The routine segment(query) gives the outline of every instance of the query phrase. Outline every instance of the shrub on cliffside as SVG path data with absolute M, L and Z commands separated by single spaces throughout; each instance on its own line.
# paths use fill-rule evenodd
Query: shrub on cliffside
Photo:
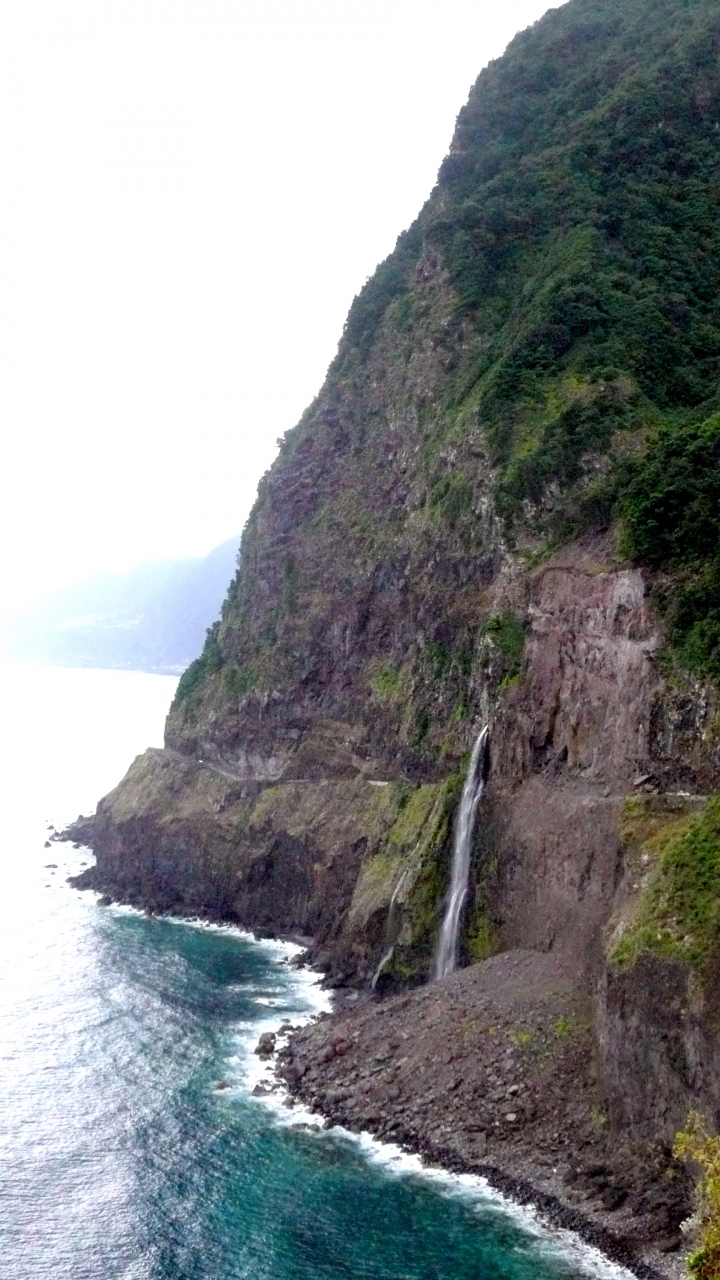
M 178 707 L 187 700 L 209 674 L 219 671 L 222 665 L 222 654 L 218 640 L 219 623 L 215 622 L 207 631 L 205 643 L 201 655 L 192 662 L 180 677 L 173 702 L 173 707 Z
M 699 1280 L 720 1280 L 720 1135 L 711 1136 L 703 1119 L 698 1113 L 692 1112 L 688 1118 L 686 1130 L 677 1135 L 674 1148 L 674 1157 L 696 1163 L 702 1172 L 697 1188 L 697 1208 L 695 1218 L 699 1236 L 699 1246 L 688 1260 L 689 1274 Z
M 703 970 L 720 945 L 720 797 L 714 795 L 697 814 L 687 814 L 663 825 L 642 845 L 643 859 L 649 863 L 648 879 L 640 899 L 635 917 L 612 951 L 613 961 L 621 967 L 634 964 L 641 953 L 646 952 Z M 626 802 L 624 825 L 627 832 L 636 814 L 642 824 L 642 798 Z
M 627 548 L 634 557 L 655 568 L 668 567 L 673 578 L 669 589 L 658 591 L 658 601 L 667 621 L 669 638 L 683 665 L 701 677 L 720 678 L 720 468 L 720 413 L 702 422 L 667 422 L 652 436 L 643 454 L 625 462 L 622 471 L 620 507 L 624 518 Z

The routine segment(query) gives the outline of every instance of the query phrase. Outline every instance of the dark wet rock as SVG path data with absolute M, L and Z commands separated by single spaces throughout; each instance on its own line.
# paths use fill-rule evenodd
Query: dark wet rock
M 336 1014 L 297 1031 L 280 1054 L 279 1073 L 296 1097 L 353 1132 L 367 1129 L 453 1171 L 479 1173 L 523 1203 L 535 1203 L 550 1222 L 579 1231 L 583 1237 L 642 1277 L 675 1274 L 666 1259 L 678 1248 L 680 1222 L 690 1214 L 690 1187 L 686 1172 L 654 1145 L 625 1141 L 608 1130 L 594 1061 L 592 1027 L 587 1000 L 577 989 L 572 972 L 557 955 L 517 951 L 459 971 L 440 984 Z
M 262 1058 L 271 1058 L 275 1051 L 277 1038 L 275 1033 L 271 1032 L 264 1032 L 260 1037 L 254 1052 Z

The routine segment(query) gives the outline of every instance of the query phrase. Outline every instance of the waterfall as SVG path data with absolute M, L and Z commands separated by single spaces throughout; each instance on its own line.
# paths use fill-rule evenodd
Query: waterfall
M 376 969 L 371 982 L 371 989 L 375 990 L 378 981 L 384 969 L 391 959 L 394 953 L 394 943 L 392 943 L 384 953 Z
M 457 962 L 458 932 L 462 909 L 467 893 L 469 879 L 471 847 L 477 808 L 484 792 L 488 761 L 488 727 L 484 726 L 474 746 L 463 789 L 455 826 L 452 859 L 451 881 L 435 959 L 434 977 L 440 980 L 455 969 Z
M 412 860 L 410 865 L 402 872 L 393 891 L 390 901 L 386 929 L 385 948 L 381 959 L 375 971 L 371 984 L 371 989 L 374 990 L 381 974 L 391 959 L 394 953 L 396 938 L 395 906 L 401 889 L 413 868 Z

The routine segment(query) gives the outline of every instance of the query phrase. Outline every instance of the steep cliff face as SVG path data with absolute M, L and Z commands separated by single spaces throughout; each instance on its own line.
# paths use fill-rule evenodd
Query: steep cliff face
M 622 874 L 605 935 L 607 960 L 598 1001 L 598 1037 L 612 1122 L 634 1136 L 670 1142 L 686 1118 L 689 1100 L 708 1117 L 720 1117 L 719 1058 L 720 1007 L 718 1001 L 718 879 L 720 860 L 718 799 L 680 792 L 636 796 L 625 803 L 621 821 Z
M 314 958 L 337 983 L 368 984 L 383 948 L 388 907 L 399 878 L 404 878 L 400 907 L 407 917 L 394 957 L 406 979 L 420 979 L 429 972 L 445 882 L 449 831 L 456 790 L 455 778 L 414 788 L 407 784 L 368 780 L 359 774 L 315 780 L 301 779 L 265 786 L 239 779 L 208 764 L 168 751 L 150 750 L 136 760 L 119 786 L 100 802 L 91 830 L 77 833 L 91 840 L 99 863 L 81 876 L 79 883 L 101 888 L 124 901 L 153 910 L 233 921 L 265 931 L 314 939 Z
M 341 776 L 358 771 L 380 778 L 434 778 L 444 776 L 467 748 L 469 716 L 478 714 L 482 689 L 469 688 L 478 633 L 482 628 L 483 595 L 494 579 L 502 552 L 502 539 L 489 499 L 490 470 L 479 427 L 469 431 L 438 465 L 447 478 L 449 498 L 435 500 L 429 490 L 425 453 L 434 446 L 446 362 L 462 336 L 453 320 L 454 295 L 437 255 L 430 250 L 419 265 L 412 295 L 418 319 L 400 330 L 394 315 L 381 322 L 371 351 L 360 368 L 343 377 L 335 373 L 296 432 L 291 434 L 273 471 L 266 478 L 243 540 L 242 563 L 216 637 L 211 638 L 197 686 L 182 691 L 168 722 L 167 744 L 259 778 Z M 474 488 L 459 480 L 463 459 L 472 469 Z
M 352 755 L 390 776 L 439 777 L 467 751 L 473 727 L 508 668 L 487 679 L 488 660 L 500 657 L 491 626 L 500 576 L 521 582 L 528 559 L 580 529 L 609 522 L 619 487 L 632 490 L 633 538 L 649 554 L 660 541 L 641 519 L 646 492 L 625 474 L 649 433 L 664 424 L 702 423 L 717 405 L 720 340 L 720 234 L 717 213 L 720 27 L 713 4 L 575 0 L 514 41 L 506 55 L 480 75 L 426 208 L 354 303 L 329 378 L 263 482 L 243 540 L 242 564 L 217 631 L 184 679 L 168 727 L 168 744 L 259 776 L 306 776 L 317 754 L 321 772 L 355 769 Z M 347 750 L 328 755 L 324 723 L 346 724 Z M 695 522 L 690 535 L 698 550 L 718 532 Z M 682 456 L 700 486 L 701 460 Z M 511 582 L 504 610 L 513 611 Z
M 597 973 L 602 951 L 602 931 L 616 890 L 618 871 L 618 822 L 622 799 L 649 770 L 652 708 L 660 683 L 654 660 L 659 641 L 657 622 L 648 608 L 642 574 L 637 569 L 613 569 L 606 539 L 590 539 L 566 548 L 539 570 L 530 583 L 524 674 L 498 710 L 494 735 L 492 840 L 502 872 L 497 894 L 504 943 L 571 950 L 578 965 Z
M 183 679 L 168 721 L 165 752 L 148 752 L 100 805 L 91 836 L 99 863 L 83 881 L 155 909 L 197 912 L 314 938 L 314 953 L 336 982 L 367 986 L 392 934 L 393 953 L 381 981 L 394 985 L 427 979 L 447 884 L 452 816 L 470 748 L 482 723 L 491 724 L 491 776 L 476 846 L 462 945 L 466 961 L 514 948 L 556 952 L 584 995 L 596 998 L 599 1060 L 612 1121 L 664 1142 L 693 1097 L 714 1109 L 714 1015 L 707 982 L 684 957 L 652 956 L 644 944 L 617 965 L 612 932 L 632 895 L 634 846 L 622 834 L 629 796 L 713 793 L 720 784 L 720 735 L 716 734 L 713 487 L 717 482 L 720 333 L 720 17 L 706 0 L 571 1 L 518 39 L 477 81 L 428 206 L 356 300 L 327 382 L 262 482 L 221 619 Z M 652 537 L 652 496 L 672 472 L 674 486 Z

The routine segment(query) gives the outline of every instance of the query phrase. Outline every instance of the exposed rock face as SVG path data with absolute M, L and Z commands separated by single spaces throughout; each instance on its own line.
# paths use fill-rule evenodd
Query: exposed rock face
M 357 1131 L 364 1129 L 420 1150 L 432 1161 L 453 1169 L 481 1173 L 514 1196 L 535 1201 L 554 1222 L 575 1229 L 642 1275 L 652 1274 L 642 1260 L 667 1272 L 666 1257 L 680 1246 L 679 1224 L 689 1211 L 689 1179 L 658 1147 L 607 1128 L 602 1090 L 593 1059 L 592 1011 L 589 1000 L 579 992 L 572 970 L 557 955 L 513 950 L 456 973 L 442 983 L 366 1005 L 351 1014 L 344 1011 L 296 1033 L 280 1060 L 279 1072 L 293 1093 L 330 1120 Z
M 658 639 L 639 570 L 613 569 L 606 541 L 594 539 L 567 550 L 523 584 L 528 596 L 524 677 L 496 702 L 491 718 L 492 770 L 487 819 L 478 824 L 476 911 L 489 911 L 495 935 L 492 945 L 569 949 L 580 964 L 599 970 L 602 930 L 611 912 L 618 874 L 618 821 L 621 802 L 637 777 L 649 773 L 651 720 L 659 679 L 652 658 Z M 325 723 L 323 756 L 317 728 L 312 757 L 305 739 L 307 777 L 293 781 L 303 750 L 294 753 L 288 779 L 269 787 L 247 777 L 247 754 L 235 762 L 238 777 L 174 751 L 151 752 L 134 764 L 126 781 L 99 806 L 94 841 L 102 866 L 103 885 L 161 908 L 210 911 L 256 925 L 317 935 L 322 943 L 355 937 L 350 973 L 363 982 L 379 958 L 390 895 L 413 856 L 433 880 L 434 902 L 413 903 L 412 884 L 406 885 L 408 947 L 423 928 L 422 957 L 428 968 L 447 870 L 448 812 L 458 785 L 394 783 L 365 777 L 366 761 L 352 762 L 353 730 Z M 497 868 L 486 875 L 484 850 L 493 847 Z M 325 757 L 329 777 L 316 778 Z M 428 914 L 421 925 L 412 916 Z
M 653 1138 L 670 1146 L 678 1130 L 684 1125 L 690 1103 L 716 1122 L 720 1114 L 720 1014 L 716 973 L 702 984 L 688 967 L 652 956 L 642 956 L 629 972 L 610 968 L 604 980 L 599 1007 L 599 1039 L 606 1094 L 613 1126 L 638 1138 Z
M 466 949 L 470 959 L 513 947 L 553 950 L 586 994 L 599 989 L 600 1058 L 611 1118 L 640 1137 L 670 1140 L 692 1100 L 715 1110 L 716 1036 L 707 996 L 689 999 L 690 970 L 649 960 L 627 973 L 606 972 L 605 933 L 624 896 L 628 874 L 618 831 L 623 803 L 638 781 L 644 789 L 673 763 L 653 728 L 666 689 L 655 659 L 660 636 L 639 570 L 613 567 L 608 539 L 588 538 L 566 549 L 522 582 L 527 631 L 522 677 L 491 707 L 492 767 L 488 799 L 477 829 L 473 900 L 467 918 Z M 366 761 L 352 762 L 352 733 L 327 725 L 324 739 L 331 763 L 346 751 L 346 771 L 316 779 L 323 756 L 313 755 L 310 777 L 267 785 L 173 751 L 151 751 L 135 762 L 123 783 L 100 804 L 92 836 L 99 863 L 81 881 L 152 909 L 208 915 L 282 933 L 314 936 L 314 955 L 337 982 L 367 986 L 383 951 L 389 901 L 400 879 L 398 943 L 381 985 L 428 977 L 447 879 L 450 821 L 460 779 L 418 785 L 365 777 Z M 500 576 L 494 597 L 520 599 L 517 577 L 509 585 Z M 707 750 L 702 758 L 706 773 L 714 766 Z
M 314 936 L 314 956 L 337 982 L 369 983 L 383 939 L 388 905 L 398 879 L 405 871 L 403 899 L 408 914 L 397 949 L 397 962 L 404 966 L 408 978 L 423 978 L 429 967 L 441 903 L 442 881 L 438 879 L 446 850 L 455 789 L 447 783 L 424 785 L 414 790 L 401 784 L 375 783 L 357 774 L 346 778 L 294 781 L 266 787 L 228 776 L 217 768 L 167 750 L 152 750 L 136 760 L 122 783 L 99 804 L 96 817 L 79 834 L 95 848 L 99 863 L 78 877 L 77 884 L 107 891 L 124 901 L 156 911 L 205 916 L 290 935 Z
M 262 482 L 242 543 L 240 568 L 201 657 L 184 674 L 168 721 L 165 752 L 147 752 L 99 807 L 91 838 L 98 862 L 80 882 L 153 909 L 198 913 L 313 939 L 312 956 L 336 983 L 367 988 L 387 945 L 389 904 L 393 901 L 393 952 L 378 982 L 381 993 L 427 980 L 448 881 L 452 817 L 470 750 L 482 724 L 490 724 L 490 774 L 477 831 L 462 947 L 465 962 L 519 949 L 550 959 L 589 1018 L 583 1042 L 597 1074 L 597 1098 L 615 1131 L 666 1144 L 692 1103 L 720 1122 L 714 970 L 643 947 L 619 963 L 614 949 L 620 931 L 639 910 L 659 855 L 648 847 L 647 875 L 622 832 L 629 797 L 655 795 L 672 807 L 680 790 L 703 796 L 720 788 L 720 736 L 713 688 L 667 667 L 651 576 L 620 554 L 606 482 L 665 414 L 699 416 L 716 404 L 720 279 L 715 161 L 720 94 L 718 9 L 704 0 L 626 3 L 572 0 L 518 40 L 477 82 L 427 207 L 355 302 L 327 382 Z
M 479 426 L 471 427 L 429 471 L 425 454 L 435 452 L 446 360 L 464 346 L 463 325 L 454 314 L 455 296 L 436 254 L 432 253 L 419 266 L 413 285 L 415 321 L 400 331 L 391 316 L 381 323 L 374 346 L 362 367 L 330 380 L 303 421 L 287 438 L 272 472 L 265 478 L 243 542 L 243 569 L 233 585 L 217 640 L 220 665 L 172 709 L 166 732 L 167 746 L 257 779 L 341 777 L 360 772 L 374 779 L 443 779 L 462 760 L 473 731 L 467 719 L 486 710 L 482 675 L 469 682 L 484 621 L 491 614 L 491 599 L 483 600 L 502 560 L 502 539 L 490 499 L 492 472 Z M 473 477 L 461 512 L 449 522 L 431 502 L 433 486 L 452 479 L 459 468 Z
M 530 589 L 528 640 L 526 646 L 526 677 L 518 694 L 509 702 L 503 721 L 502 763 L 513 776 L 522 776 L 538 770 L 580 774 L 595 785 L 627 784 L 639 770 L 648 772 L 651 710 L 659 681 L 652 659 L 662 636 L 646 602 L 646 588 L 640 570 L 613 567 L 607 543 L 592 539 L 563 550 L 535 576 Z
M 511 690 L 493 725 L 493 818 L 490 839 L 501 867 L 494 905 L 504 944 L 570 950 L 579 966 L 597 974 L 602 961 L 602 931 L 611 909 L 618 878 L 618 820 L 623 797 L 632 789 L 635 779 L 649 772 L 651 712 L 660 682 L 653 658 L 659 639 L 657 624 L 648 609 L 644 582 L 639 570 L 613 569 L 606 542 L 591 539 L 561 553 L 530 581 L 524 678 Z

